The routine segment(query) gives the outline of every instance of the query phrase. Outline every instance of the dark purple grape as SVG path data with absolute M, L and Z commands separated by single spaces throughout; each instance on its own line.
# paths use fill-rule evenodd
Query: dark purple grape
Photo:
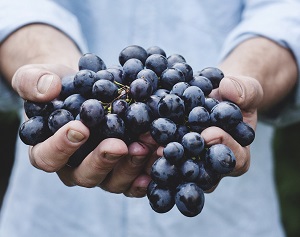
M 164 50 L 158 46 L 153 46 L 149 47 L 146 51 L 147 51 L 147 55 L 148 57 L 153 54 L 160 54 L 164 56 L 165 58 L 166 56 L 166 54 Z
M 179 82 L 184 82 L 185 80 L 183 73 L 179 70 L 174 68 L 169 68 L 165 70 L 164 70 L 161 75 L 160 78 L 160 83 L 163 89 L 171 90 L 174 85 Z
M 79 70 L 83 70 L 85 69 L 90 70 L 94 72 L 100 71 L 101 70 L 106 69 L 106 66 L 103 60 L 98 56 L 92 53 L 87 53 L 80 57 L 78 65 L 79 66 Z
M 148 197 L 149 203 L 151 207 L 155 212 L 160 213 L 165 213 L 169 211 L 173 208 L 175 204 L 174 193 L 169 189 L 162 187 L 154 186 L 149 193 L 147 197 Z
M 230 131 L 232 129 L 237 126 L 237 124 L 241 122 L 243 119 L 242 113 L 239 107 L 235 104 L 231 102 L 227 101 L 222 101 L 213 107 L 210 114 L 211 120 L 211 124 L 214 126 L 220 127 L 226 131 Z
M 40 116 L 33 116 L 28 120 L 22 123 L 19 129 L 19 136 L 22 141 L 24 144 L 33 146 L 47 139 L 50 135 L 51 134 L 48 128 L 48 124 L 46 119 L 44 117 Z
M 205 96 L 203 92 L 199 87 L 195 86 L 189 86 L 184 92 L 182 96 L 183 99 L 185 104 L 186 114 L 190 114 L 188 113 L 195 107 L 200 106 L 204 106 L 205 102 Z
M 54 133 L 58 130 L 63 126 L 74 119 L 74 118 L 71 112 L 65 109 L 60 109 L 53 111 L 48 118 L 48 126 L 50 130 Z
M 137 79 L 136 79 L 130 84 L 129 89 L 129 93 L 130 97 L 136 101 L 142 102 L 147 100 L 151 95 L 152 94 L 153 88 L 150 82 L 147 80 L 143 78 L 139 78 Z
M 146 59 L 145 63 L 145 67 L 148 69 L 150 69 L 155 72 L 158 77 L 160 77 L 162 73 L 166 68 L 167 70 L 168 63 L 166 57 L 160 54 L 152 54 Z
M 206 97 L 205 99 L 205 103 L 204 106 L 207 110 L 209 113 L 210 113 L 213 107 L 219 103 L 219 101 L 217 99 L 213 98 Z
M 199 76 L 203 76 L 207 78 L 211 81 L 212 84 L 214 89 L 219 87 L 220 82 L 224 77 L 224 73 L 219 69 L 215 67 L 208 67 L 203 69 L 199 72 Z
M 188 124 L 191 130 L 192 131 L 200 133 L 205 129 L 209 127 L 210 125 L 210 115 L 208 111 L 205 108 L 201 106 L 197 106 L 192 109 L 188 116 Z
M 177 165 L 183 162 L 184 158 L 184 147 L 178 142 L 169 142 L 163 149 L 163 156 L 171 163 Z
M 176 140 L 176 133 L 177 127 L 175 123 L 171 120 L 167 118 L 156 118 L 151 124 L 150 129 L 150 133 L 152 137 L 157 143 L 161 145 L 165 145 L 171 142 Z
M 54 110 L 61 109 L 62 109 L 64 105 L 64 101 L 63 101 L 59 99 L 54 99 L 48 103 L 52 105 L 50 107 L 54 108 L 53 109 L 52 111 L 50 110 L 49 109 L 49 114 L 54 111 Z
M 61 82 L 62 85 L 61 90 L 59 97 L 60 98 L 63 100 L 69 96 L 73 94 L 75 94 L 79 93 L 78 89 L 74 87 L 74 76 L 76 75 L 69 75 L 62 77 Z
M 105 116 L 105 111 L 100 101 L 99 101 L 95 99 L 89 99 L 82 103 L 82 104 L 80 108 L 79 117 L 80 115 L 80 119 L 89 129 L 98 125 L 104 120 Z
M 177 62 L 172 65 L 172 69 L 173 68 L 180 70 L 183 74 L 186 82 L 190 82 L 193 78 L 193 71 L 192 67 L 188 64 L 183 62 Z
M 198 177 L 196 181 L 197 185 L 204 191 L 206 191 L 212 188 L 219 183 L 220 179 L 221 179 L 221 175 L 217 173 L 210 170 L 209 168 L 205 167 L 205 163 L 202 161 L 198 161 L 199 173 Z
M 78 92 L 80 94 L 87 97 L 91 97 L 93 84 L 97 81 L 96 73 L 93 71 L 85 69 L 79 71 L 75 74 L 74 81 L 74 86 Z
M 126 47 L 120 52 L 119 57 L 119 61 L 122 66 L 124 65 L 126 61 L 127 61 L 132 58 L 139 59 L 144 65 L 147 57 L 147 53 L 146 51 L 143 47 L 136 45 L 131 45 Z
M 157 105 L 158 113 L 160 116 L 160 117 L 172 119 L 171 120 L 178 124 L 179 123 L 184 123 L 185 109 L 184 101 L 178 96 L 174 94 L 168 94 L 161 98 Z
M 24 104 L 24 110 L 27 117 L 30 118 L 36 116 L 48 116 L 54 109 L 53 104 L 50 102 L 35 102 L 27 100 L 24 100 L 23 106 Z
M 96 71 L 96 76 L 97 80 L 103 79 L 108 80 L 112 82 L 114 82 L 114 74 L 106 69 L 102 70 L 101 70 L 97 72 Z
M 137 78 L 137 74 L 142 70 L 144 69 L 144 65 L 143 64 L 140 60 L 135 58 L 130 58 L 132 59 L 128 59 L 123 66 L 123 69 L 122 80 L 126 85 L 130 85 L 132 81 L 133 81 Z
M 175 203 L 179 211 L 184 215 L 188 217 L 192 217 L 196 216 L 201 213 L 202 210 L 204 205 L 205 199 L 203 190 L 194 183 L 192 182 L 187 182 L 189 183 L 184 183 L 179 185 L 176 190 L 175 199 Z
M 255 132 L 253 128 L 248 124 L 242 121 L 235 126 L 235 127 L 229 131 L 229 133 L 240 145 L 244 147 L 249 145 L 254 141 L 255 137 Z
M 200 168 L 197 161 L 192 159 L 186 159 L 181 165 L 179 171 L 180 169 L 181 176 L 183 181 L 186 182 L 196 182 L 200 173 Z
M 175 94 L 181 97 L 182 97 L 183 93 L 190 85 L 186 82 L 179 82 L 175 84 L 172 88 L 170 92 L 170 94 Z
M 102 136 L 103 139 L 110 138 L 116 138 L 123 139 L 124 141 L 125 133 L 125 124 L 123 120 L 116 114 L 108 114 L 105 116 L 105 120 L 104 122 L 101 126 L 100 129 Z
M 170 68 L 176 63 L 186 63 L 186 61 L 184 57 L 182 55 L 178 54 L 172 54 L 167 57 L 168 64 L 168 68 Z
M 210 80 L 207 78 L 203 76 L 193 76 L 193 77 L 189 82 L 190 85 L 192 86 L 196 86 L 200 88 L 203 92 L 205 96 L 208 96 L 211 92 L 213 88 L 213 86 Z
M 155 72 L 150 69 L 146 69 L 148 68 L 142 70 L 137 74 L 137 78 L 143 78 L 149 81 L 151 84 L 153 88 L 153 91 L 156 91 L 158 87 L 158 77 Z
M 118 98 L 118 87 L 112 82 L 108 80 L 99 80 L 95 82 L 92 89 L 92 93 L 94 98 L 99 100 L 104 103 L 109 103 L 113 101 L 117 96 Z
M 231 172 L 235 167 L 236 163 L 236 159 L 234 154 L 231 149 L 227 146 L 223 144 L 215 144 L 208 148 L 208 149 L 205 156 L 205 162 L 208 168 L 212 169 L 211 170 L 220 174 L 226 174 Z
M 128 107 L 129 106 L 127 102 L 125 102 L 127 101 L 122 99 L 118 99 L 114 101 L 113 102 L 111 106 L 111 113 L 117 114 L 119 117 L 123 118 Z
M 183 137 L 181 143 L 183 146 L 185 150 L 185 154 L 190 157 L 199 157 L 204 148 L 205 143 L 203 138 L 199 133 L 195 132 L 188 132 L 190 133 L 186 133 Z
M 137 135 L 147 132 L 149 129 L 153 119 L 153 116 L 151 110 L 148 105 L 142 102 L 136 102 L 131 104 L 128 108 L 125 113 L 124 120 L 127 128 L 130 133 Z
M 63 108 L 71 112 L 74 117 L 75 117 L 79 114 L 80 108 L 83 102 L 86 100 L 82 95 L 78 94 L 72 94 L 64 100 Z
M 173 164 L 168 161 L 165 157 L 160 157 L 153 163 L 150 174 L 153 181 L 162 187 L 167 187 L 171 188 L 177 186 L 179 182 L 179 171 L 177 167 Z

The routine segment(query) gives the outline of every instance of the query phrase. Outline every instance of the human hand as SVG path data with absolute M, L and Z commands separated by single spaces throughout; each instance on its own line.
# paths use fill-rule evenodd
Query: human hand
M 243 116 L 243 121 L 247 123 L 255 130 L 257 122 L 257 110 L 263 98 L 263 92 L 262 88 L 260 84 L 256 79 L 250 77 L 242 76 L 238 76 L 228 75 L 222 79 L 218 89 L 213 90 L 209 96 L 217 99 L 220 101 L 227 100 L 231 101 L 239 106 L 242 112 Z M 235 155 L 236 159 L 236 165 L 233 171 L 225 176 L 239 176 L 247 172 L 250 166 L 250 146 L 243 147 L 226 132 L 218 127 L 209 127 L 201 133 L 205 141 L 208 146 L 215 144 L 221 143 L 228 146 L 232 150 Z M 214 188 L 209 191 L 213 191 L 215 187 Z
M 155 150 L 156 145 L 150 135 L 142 135 L 140 141 L 127 146 L 122 140 L 110 138 L 103 141 L 90 153 L 78 167 L 74 168 L 66 166 L 70 156 L 82 145 L 86 142 L 90 134 L 88 128 L 79 121 L 71 121 L 60 129 L 52 136 L 45 141 L 33 146 L 29 146 L 29 157 L 33 166 L 47 172 L 56 172 L 64 184 L 68 186 L 72 186 L 77 185 L 85 187 L 93 187 L 98 186 L 105 190 L 115 193 L 123 193 L 128 196 L 138 197 L 146 195 L 145 187 L 150 181 L 149 176 L 141 174 L 148 156 L 151 151 Z M 24 66 L 17 70 L 13 77 L 12 82 L 13 87 L 23 99 L 39 102 L 44 102 L 49 101 L 55 98 L 59 95 L 61 87 L 61 78 L 66 75 L 76 73 L 72 69 L 61 65 L 43 64 L 37 64 Z

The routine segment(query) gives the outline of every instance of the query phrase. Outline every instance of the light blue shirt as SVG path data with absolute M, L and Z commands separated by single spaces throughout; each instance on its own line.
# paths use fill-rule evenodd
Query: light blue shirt
M 271 143 L 273 127 L 260 123 L 257 129 L 256 139 L 252 147 L 252 161 L 250 170 L 241 177 L 224 178 L 217 189 L 213 193 L 205 195 L 206 201 L 202 212 L 197 217 L 191 218 L 184 217 L 176 208 L 165 214 L 159 214 L 153 211 L 149 205 L 147 198 L 127 198 L 120 194 L 110 194 L 98 188 L 65 187 L 55 174 L 49 174 L 31 167 L 27 154 L 27 147 L 18 141 L 17 154 L 9 188 L 1 212 L 0 237 L 63 237 L 68 236 L 77 237 L 114 237 L 181 236 L 230 237 L 234 236 L 249 237 L 283 237 L 284 233 L 280 221 L 280 215 L 274 182 Z M 219 61 L 223 58 L 237 45 L 246 39 L 259 35 L 265 36 L 292 50 L 299 63 L 300 15 L 299 1 L 251 0 L 247 1 L 237 0 L 216 1 L 212 0 L 191 1 L 170 0 L 164 1 L 104 0 L 100 1 L 92 0 L 85 1 L 75 0 L 45 1 L 39 0 L 7 1 L 1 0 L 0 5 L 0 41 L 5 39 L 9 34 L 20 27 L 33 22 L 39 22 L 49 24 L 61 30 L 75 41 L 82 52 L 95 52 L 109 65 L 118 64 L 118 54 L 126 45 L 137 44 L 147 48 L 154 45 L 162 47 L 168 55 L 175 53 L 182 54 L 195 71 L 208 66 L 217 66 Z

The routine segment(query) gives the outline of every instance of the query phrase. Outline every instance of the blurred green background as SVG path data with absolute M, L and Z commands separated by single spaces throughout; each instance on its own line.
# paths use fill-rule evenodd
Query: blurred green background
M 300 237 L 300 187 L 299 183 L 300 175 L 299 168 L 300 170 L 300 158 L 299 149 L 300 145 L 299 143 L 300 123 L 289 127 L 277 129 L 275 133 L 274 143 L 275 161 L 275 174 L 281 206 L 282 215 L 282 219 L 287 233 L 287 237 Z M 14 160 L 14 149 L 16 136 L 19 125 L 19 120 L 17 114 L 13 112 L 7 113 L 0 113 L 0 152 L 1 156 L 0 165 L 1 169 L 0 174 L 0 204 L 2 203 L 2 199 L 7 186 L 10 173 Z

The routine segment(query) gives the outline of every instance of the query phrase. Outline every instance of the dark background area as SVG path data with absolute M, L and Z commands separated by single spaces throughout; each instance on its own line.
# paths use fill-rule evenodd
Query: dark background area
M 275 133 L 274 143 L 275 161 L 275 176 L 281 204 L 282 218 L 287 233 L 287 237 L 300 237 L 300 189 L 300 156 L 299 152 L 300 142 L 299 136 L 300 130 L 300 123 L 289 127 L 277 129 Z M 0 182 L 0 206 L 5 193 L 14 159 L 14 150 L 16 137 L 19 124 L 19 120 L 17 114 L 13 112 L 7 113 L 0 113 Z

